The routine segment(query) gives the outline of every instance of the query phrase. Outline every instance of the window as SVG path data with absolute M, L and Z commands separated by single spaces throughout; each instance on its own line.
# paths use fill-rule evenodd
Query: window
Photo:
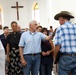
M 38 3 L 35 3 L 35 4 L 33 8 L 32 19 L 35 20 L 39 23 L 40 23 L 40 18 L 39 11 L 39 7 Z

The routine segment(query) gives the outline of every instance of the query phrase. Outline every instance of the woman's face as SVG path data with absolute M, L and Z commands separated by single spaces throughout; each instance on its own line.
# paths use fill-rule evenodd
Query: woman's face
M 47 31 L 44 31 L 43 34 L 47 35 Z
M 15 33 L 17 30 L 17 24 L 15 23 L 14 22 L 11 26 L 12 29 Z

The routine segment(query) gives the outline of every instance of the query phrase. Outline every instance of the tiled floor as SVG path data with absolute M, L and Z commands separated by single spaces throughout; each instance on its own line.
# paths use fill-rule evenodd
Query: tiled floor
M 58 75 L 56 71 L 56 65 L 53 65 L 53 68 L 52 75 Z M 6 75 L 8 75 L 7 73 Z M 39 74 L 38 73 L 38 75 L 39 75 Z
M 56 75 L 53 73 L 52 71 L 52 75 Z M 7 73 L 6 75 L 8 75 Z M 39 75 L 39 74 L 38 73 L 38 75 Z

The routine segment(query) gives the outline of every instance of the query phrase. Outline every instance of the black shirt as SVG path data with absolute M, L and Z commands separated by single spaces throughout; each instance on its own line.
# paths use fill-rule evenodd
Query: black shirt
M 11 50 L 12 47 L 18 48 L 18 46 L 21 34 L 18 32 L 13 33 L 15 32 L 13 32 L 11 33 L 7 36 L 7 42 L 9 45 Z
M 50 66 L 53 62 L 53 57 L 52 52 L 50 55 L 46 56 L 41 56 L 41 63 L 46 64 L 50 64 Z M 42 41 L 41 43 L 41 47 L 42 51 L 46 52 L 50 50 L 52 50 L 52 48 L 49 42 L 50 41 Z

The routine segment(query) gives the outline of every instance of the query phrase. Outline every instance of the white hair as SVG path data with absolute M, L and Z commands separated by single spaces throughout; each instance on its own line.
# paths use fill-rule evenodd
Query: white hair
M 34 20 L 33 19 L 30 23 L 29 21 L 29 25 L 30 25 L 35 22 L 38 22 Z

